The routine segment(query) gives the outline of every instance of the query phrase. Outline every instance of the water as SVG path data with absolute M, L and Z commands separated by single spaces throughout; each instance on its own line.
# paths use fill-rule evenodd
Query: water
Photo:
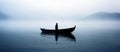
M 72 34 L 75 38 L 76 41 L 75 41 L 68 36 L 62 36 L 58 37 L 58 40 L 56 45 L 55 36 L 53 35 L 45 35 L 41 34 L 40 27 L 46 28 L 50 28 L 50 29 L 54 28 L 55 22 L 53 21 L 1 21 L 0 30 L 0 52 L 120 52 L 120 27 L 119 29 L 120 24 L 119 21 L 67 21 L 63 23 L 64 22 L 58 22 L 59 28 L 63 28 L 72 27 L 75 25 L 77 26 L 75 30 L 75 31 L 72 32 Z

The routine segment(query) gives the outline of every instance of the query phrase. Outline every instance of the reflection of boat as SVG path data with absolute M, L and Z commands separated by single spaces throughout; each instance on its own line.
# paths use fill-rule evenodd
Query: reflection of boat
M 74 34 L 73 36 L 71 32 L 75 30 L 74 29 L 77 27 L 75 26 L 70 28 L 62 29 L 58 29 L 58 23 L 56 23 L 55 28 L 55 30 L 49 29 L 47 29 L 41 28 L 42 33 L 40 34 L 45 35 L 54 35 L 55 37 L 56 43 L 58 41 L 58 37 L 66 37 L 72 40 L 76 41 L 75 36 L 74 38 Z
M 71 33 L 58 34 L 54 33 L 49 33 L 41 32 L 41 35 L 48 36 L 55 36 L 55 40 L 58 41 L 58 37 L 63 37 L 73 41 L 77 41 L 76 40 L 75 36 Z
M 73 30 L 77 27 L 75 25 L 74 27 L 63 29 L 58 29 L 57 32 L 60 33 L 71 33 L 73 31 L 75 31 Z M 47 29 L 41 28 L 41 31 L 47 33 L 55 33 L 56 30 L 51 29 Z

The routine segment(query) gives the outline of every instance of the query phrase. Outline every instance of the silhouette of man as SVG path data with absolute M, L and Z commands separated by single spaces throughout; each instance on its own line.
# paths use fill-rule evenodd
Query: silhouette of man
M 56 23 L 55 28 L 56 32 L 58 29 L 58 23 Z
M 58 37 L 58 23 L 56 23 L 55 28 L 55 37 L 56 43 L 57 45 Z

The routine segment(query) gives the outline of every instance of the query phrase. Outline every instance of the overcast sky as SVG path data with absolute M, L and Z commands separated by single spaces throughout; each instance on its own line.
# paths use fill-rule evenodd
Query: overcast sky
M 40 18 L 45 17 L 66 17 L 75 16 L 79 16 L 91 14 L 97 12 L 103 12 L 101 11 L 108 12 L 120 12 L 120 0 L 0 0 L 0 11 L 7 13 L 12 16 L 19 17 L 27 17 L 25 18 L 29 17 L 28 18 L 32 17 L 30 18 L 35 17 L 37 18 L 42 17 Z

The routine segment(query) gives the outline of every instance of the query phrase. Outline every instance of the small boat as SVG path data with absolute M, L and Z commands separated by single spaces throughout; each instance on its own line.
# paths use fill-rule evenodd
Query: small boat
M 57 30 L 57 33 L 70 33 L 74 31 L 76 27 L 75 25 L 74 27 L 63 29 L 56 29 L 58 30 L 54 29 L 56 30 L 52 29 L 48 29 L 40 28 L 42 32 L 47 33 L 55 33 Z

